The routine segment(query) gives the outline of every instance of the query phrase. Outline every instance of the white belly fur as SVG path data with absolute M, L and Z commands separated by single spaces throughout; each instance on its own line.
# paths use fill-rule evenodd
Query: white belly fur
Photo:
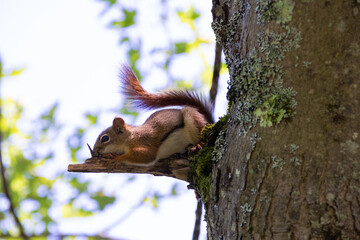
M 166 158 L 170 156 L 175 153 L 180 153 L 185 152 L 186 148 L 187 147 L 191 144 L 193 144 L 191 140 L 184 130 L 184 128 L 180 128 L 169 135 L 166 139 L 160 146 L 157 153 L 156 160 L 155 158 L 156 161 L 160 159 Z

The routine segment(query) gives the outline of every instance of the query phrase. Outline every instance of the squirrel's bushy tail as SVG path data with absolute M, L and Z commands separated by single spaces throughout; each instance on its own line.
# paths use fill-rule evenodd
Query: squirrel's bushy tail
M 179 90 L 172 90 L 164 92 L 154 94 L 150 93 L 143 89 L 134 73 L 131 68 L 131 67 L 127 65 L 123 65 L 120 72 L 120 78 L 122 85 L 122 92 L 127 95 L 132 102 L 135 107 L 146 109 L 154 109 L 163 107 L 174 106 L 190 106 L 196 108 L 199 112 L 205 116 L 206 120 L 210 123 L 214 122 L 212 114 L 213 110 L 210 104 L 208 104 L 204 98 L 199 94 L 195 92 Z

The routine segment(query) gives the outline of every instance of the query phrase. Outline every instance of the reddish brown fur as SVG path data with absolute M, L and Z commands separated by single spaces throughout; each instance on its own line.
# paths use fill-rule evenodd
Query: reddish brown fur
M 154 109 L 163 107 L 174 106 L 190 106 L 196 108 L 199 112 L 205 116 L 206 120 L 210 123 L 214 123 L 212 111 L 212 107 L 206 102 L 202 96 L 195 92 L 188 91 L 174 90 L 153 94 L 148 92 L 143 89 L 134 73 L 131 68 L 127 65 L 123 65 L 120 74 L 120 78 L 122 85 L 122 90 L 131 100 L 135 107 L 147 109 Z

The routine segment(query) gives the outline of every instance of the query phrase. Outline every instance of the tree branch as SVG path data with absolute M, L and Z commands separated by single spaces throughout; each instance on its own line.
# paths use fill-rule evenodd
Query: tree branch
M 9 202 L 9 207 L 10 211 L 14 218 L 15 222 L 19 229 L 21 237 L 24 239 L 28 239 L 28 236 L 25 234 L 24 229 L 15 211 L 15 208 L 13 203 L 12 200 L 8 186 L 7 180 L 5 174 L 5 169 L 2 160 L 1 153 L 1 149 L 0 152 L 0 160 L 1 172 L 2 184 L 4 191 L 5 195 Z
M 0 164 L 1 172 L 2 184 L 5 195 L 9 202 L 9 207 L 10 211 L 14 218 L 15 222 L 19 229 L 20 234 L 23 239 L 28 239 L 28 237 L 25 233 L 24 229 L 15 211 L 15 208 L 11 197 L 10 192 L 7 181 L 5 172 L 5 168 L 2 159 L 2 153 L 1 149 L 2 143 L 2 135 L 0 130 Z M 0 59 L 0 79 L 2 75 L 2 68 L 1 57 Z M 0 104 L 0 121 L 1 123 L 2 113 L 2 107 Z M 0 128 L 1 131 L 3 129 L 1 128 Z
M 155 176 L 164 176 L 176 178 L 181 180 L 188 181 L 188 177 L 190 170 L 190 160 L 188 159 L 189 155 L 187 153 L 183 154 L 175 154 L 170 157 L 165 159 L 161 159 L 150 166 L 133 165 L 125 163 L 118 163 L 116 166 L 114 165 L 105 166 L 105 164 L 114 161 L 110 158 L 93 157 L 85 160 L 85 163 L 79 164 L 68 164 L 68 172 L 87 172 L 120 173 L 130 173 L 147 174 L 151 174 Z
M 213 107 L 215 106 L 215 102 L 218 89 L 218 82 L 220 73 L 221 65 L 221 56 L 222 48 L 221 44 L 217 42 L 216 44 L 215 53 L 215 57 L 213 73 L 212 85 L 210 91 L 210 101 Z
M 199 199 L 197 204 L 196 215 L 195 225 L 193 233 L 193 240 L 197 240 L 199 239 L 200 231 L 201 222 L 202 210 L 202 201 Z

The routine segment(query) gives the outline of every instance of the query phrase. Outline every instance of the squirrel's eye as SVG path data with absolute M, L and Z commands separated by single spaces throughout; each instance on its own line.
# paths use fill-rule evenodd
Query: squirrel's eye
M 111 138 L 107 135 L 103 135 L 101 138 L 101 143 L 105 143 L 109 141 L 110 139 Z

